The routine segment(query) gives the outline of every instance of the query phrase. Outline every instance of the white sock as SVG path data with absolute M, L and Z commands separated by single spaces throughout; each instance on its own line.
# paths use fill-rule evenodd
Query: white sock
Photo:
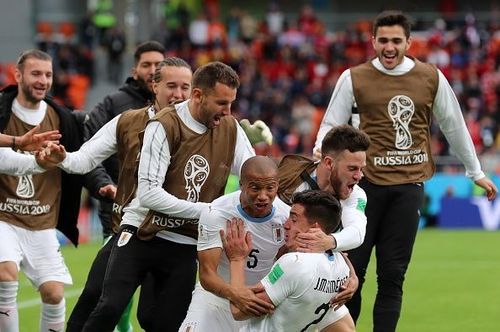
M 16 299 L 18 287 L 18 281 L 5 281 L 0 283 L 0 332 L 19 332 L 19 325 L 17 305 Z
M 65 320 L 65 299 L 63 298 L 61 302 L 57 304 L 50 304 L 42 303 L 42 308 L 40 328 L 40 332 L 63 332 L 64 328 Z

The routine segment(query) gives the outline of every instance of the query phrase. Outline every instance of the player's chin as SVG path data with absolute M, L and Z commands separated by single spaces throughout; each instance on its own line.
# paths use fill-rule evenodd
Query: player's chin
M 346 187 L 342 189 L 338 195 L 338 197 L 340 200 L 344 200 L 348 198 L 350 198 L 349 197 L 351 193 L 353 191 L 348 189 L 350 188 Z

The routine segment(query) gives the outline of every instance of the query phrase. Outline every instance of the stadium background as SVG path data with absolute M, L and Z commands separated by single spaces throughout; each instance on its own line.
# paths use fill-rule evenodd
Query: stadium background
M 341 1 L 329 0 L 293 1 L 257 1 L 237 2 L 226 0 L 76 0 L 0 0 L 3 9 L 0 15 L 0 87 L 13 82 L 14 61 L 22 49 L 38 47 L 54 56 L 55 79 L 52 93 L 68 106 L 87 112 L 108 93 L 116 89 L 128 74 L 135 45 L 147 39 L 155 39 L 165 44 L 169 54 L 182 57 L 195 67 L 212 60 L 221 60 L 233 66 L 240 74 L 242 85 L 232 112 L 239 118 L 262 119 L 271 127 L 275 140 L 272 147 L 258 146 L 256 150 L 279 159 L 285 153 L 310 154 L 316 131 L 338 77 L 344 69 L 364 61 L 373 55 L 370 38 L 372 18 L 382 9 L 400 8 L 414 18 L 413 41 L 410 54 L 437 65 L 449 80 L 461 104 L 465 119 L 485 171 L 500 185 L 499 97 L 500 93 L 500 3 L 496 1 L 441 0 L 437 1 Z M 426 183 L 427 204 L 422 210 L 422 226 L 439 226 L 435 229 L 425 228 L 420 232 L 408 277 L 401 331 L 499 331 L 500 293 L 498 283 L 500 264 L 500 203 L 486 203 L 482 192 L 463 176 L 463 169 L 435 125 L 431 129 L 433 154 L 438 167 L 437 175 Z M 94 209 L 95 201 L 87 199 L 82 207 L 80 218 L 81 241 L 91 243 L 78 249 L 65 248 L 66 258 L 76 280 L 72 297 L 77 296 L 100 239 L 100 226 Z M 36 309 L 30 302 L 34 294 L 29 292 L 19 298 L 28 304 L 20 313 L 22 324 L 28 324 L 28 311 Z M 369 302 L 360 326 L 362 332 L 369 326 Z M 22 325 L 24 331 L 36 330 L 28 325 Z M 375 286 L 368 284 L 367 293 Z

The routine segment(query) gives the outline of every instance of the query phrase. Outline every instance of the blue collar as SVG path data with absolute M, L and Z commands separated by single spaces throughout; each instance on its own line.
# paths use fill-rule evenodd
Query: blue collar
M 266 216 L 262 217 L 253 217 L 246 213 L 241 206 L 241 204 L 237 204 L 237 209 L 239 212 L 243 217 L 251 222 L 258 223 L 262 223 L 266 222 L 270 220 L 274 217 L 275 211 L 276 210 L 274 205 L 273 204 L 271 212 Z

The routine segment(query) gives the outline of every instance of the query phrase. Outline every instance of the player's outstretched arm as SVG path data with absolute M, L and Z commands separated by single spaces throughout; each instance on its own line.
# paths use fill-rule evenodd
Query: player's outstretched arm
M 486 192 L 488 200 L 491 201 L 496 198 L 496 197 L 498 190 L 494 183 L 487 177 L 484 177 L 480 179 L 473 182 L 477 185 L 484 189 Z
M 36 134 L 40 128 L 39 124 L 33 128 L 26 133 L 22 136 L 15 138 L 16 142 L 16 147 L 21 150 L 26 151 L 35 151 L 40 149 L 46 146 L 50 142 L 59 143 L 59 139 L 61 135 L 58 130 L 48 131 L 40 134 Z
M 50 142 L 46 147 L 36 152 L 35 153 L 35 157 L 37 164 L 47 170 L 55 167 L 61 163 L 66 157 L 66 151 L 63 145 L 57 144 Z
M 45 132 L 40 134 L 36 134 L 39 130 L 41 126 L 37 125 L 25 134 L 21 136 L 12 136 L 0 134 L 0 146 L 5 147 L 12 147 L 13 149 L 17 149 L 25 151 L 35 151 L 40 149 L 46 146 L 50 142 L 58 143 L 61 136 L 58 130 L 50 131 Z

